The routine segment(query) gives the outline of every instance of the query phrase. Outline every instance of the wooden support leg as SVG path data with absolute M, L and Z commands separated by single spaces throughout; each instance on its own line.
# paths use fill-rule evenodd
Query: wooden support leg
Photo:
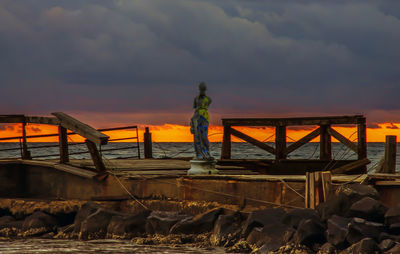
M 22 124 L 22 155 L 22 159 L 24 159 L 28 160 L 32 159 L 31 156 L 30 151 L 29 153 L 27 145 L 26 128 L 26 124 L 24 121 Z
M 152 158 L 152 135 L 149 131 L 149 128 L 147 127 L 145 128 L 144 139 L 144 157 L 147 158 Z
M 396 166 L 397 146 L 397 136 L 387 135 L 386 137 L 385 150 L 385 154 L 383 168 L 383 173 L 389 173 L 394 174 L 396 171 Z
M 363 119 L 360 119 L 357 125 L 358 137 L 358 147 L 357 145 L 358 151 L 358 159 L 360 160 L 366 158 L 367 158 L 367 149 L 366 130 L 366 122 L 365 118 L 361 118 Z M 367 167 L 365 165 L 363 169 L 364 173 L 368 172 L 367 171 Z
M 276 129 L 275 142 L 276 156 L 276 160 L 279 161 L 281 159 L 286 159 L 287 155 L 286 154 L 286 126 L 277 126 Z
M 96 169 L 98 172 L 98 177 L 96 177 L 100 180 L 104 180 L 107 175 L 106 169 L 102 159 L 98 150 L 96 144 L 89 140 L 87 140 L 85 141 L 92 159 Z
M 231 157 L 231 127 L 228 125 L 224 125 L 224 129 L 223 140 L 221 151 L 221 159 L 230 159 Z
M 68 143 L 67 129 L 61 126 L 59 126 L 59 141 L 60 159 L 60 163 L 62 164 L 67 163 L 69 162 Z
M 320 159 L 323 160 L 332 160 L 332 152 L 331 141 L 331 137 L 328 131 L 328 129 L 331 127 L 328 125 L 321 125 L 320 127 L 321 131 L 320 138 Z

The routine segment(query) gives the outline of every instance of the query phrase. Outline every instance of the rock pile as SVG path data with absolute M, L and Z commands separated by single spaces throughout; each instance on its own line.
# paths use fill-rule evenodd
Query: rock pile
M 341 186 L 325 203 L 320 204 L 316 210 L 308 209 L 295 209 L 287 211 L 281 208 L 273 208 L 255 211 L 248 213 L 217 208 L 195 216 L 176 212 L 153 211 L 147 210 L 141 211 L 135 214 L 127 214 L 103 208 L 97 204 L 89 202 L 85 204 L 74 214 L 50 214 L 40 211 L 36 211 L 32 214 L 23 218 L 12 215 L 6 211 L 0 211 L 0 236 L 7 237 L 33 237 L 74 238 L 83 240 L 103 238 L 126 239 L 134 239 L 137 243 L 146 244 L 168 243 L 173 244 L 201 243 L 205 246 L 224 246 L 228 252 L 281 253 L 400 253 L 400 206 L 388 209 L 380 201 L 379 193 L 372 186 L 355 184 Z

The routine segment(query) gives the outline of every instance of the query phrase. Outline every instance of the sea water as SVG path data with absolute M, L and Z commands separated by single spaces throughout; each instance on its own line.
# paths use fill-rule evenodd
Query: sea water
M 193 157 L 194 153 L 193 143 L 173 142 L 162 142 L 164 143 L 153 142 L 153 157 L 158 158 L 168 158 Z M 274 159 L 273 155 L 250 144 L 244 143 L 232 143 L 232 159 Z M 101 147 L 103 156 L 108 159 L 125 158 L 135 158 L 138 154 L 137 148 L 132 148 L 136 143 L 127 143 L 110 143 Z M 58 159 L 58 143 L 28 143 L 28 148 L 31 154 L 34 159 Z M 308 143 L 288 155 L 288 159 L 319 159 L 319 143 L 315 143 Z M 369 171 L 372 172 L 379 161 L 383 156 L 385 143 L 368 143 L 367 155 L 371 162 L 368 166 Z M 345 146 L 340 143 L 332 143 L 332 158 L 338 160 L 352 160 L 357 159 L 357 155 Z M 5 158 L 20 158 L 21 154 L 19 147 L 20 143 L 0 143 L 0 159 Z M 211 156 L 219 159 L 221 152 L 221 143 L 210 143 Z M 85 144 L 69 145 L 69 152 L 73 153 L 88 152 Z M 71 155 L 70 158 L 77 159 L 85 159 L 90 158 L 88 153 Z M 400 152 L 398 152 L 396 170 L 400 172 Z M 143 159 L 143 143 L 139 144 L 140 155 Z M 4 149 L 16 148 L 16 150 L 4 150 Z M 121 150 L 106 151 L 117 148 Z M 268 145 L 274 146 L 273 142 Z M 51 156 L 42 157 L 49 154 Z M 400 146 L 397 150 L 400 151 Z

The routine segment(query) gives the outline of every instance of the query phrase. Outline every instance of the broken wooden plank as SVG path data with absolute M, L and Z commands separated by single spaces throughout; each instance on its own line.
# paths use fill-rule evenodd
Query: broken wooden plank
M 100 173 L 106 172 L 106 169 L 100 154 L 95 143 L 89 140 L 87 140 L 85 141 L 92 159 L 92 160 L 97 171 Z
M 313 131 L 296 142 L 288 146 L 286 150 L 287 154 L 288 154 L 294 151 L 302 146 L 306 144 L 312 140 L 320 135 L 320 128 L 317 128 L 317 129 Z
M 21 123 L 25 121 L 25 116 L 23 115 L 0 115 L 0 123 Z
M 344 174 L 355 169 L 364 167 L 370 163 L 371 162 L 369 159 L 365 158 L 364 159 L 358 160 L 347 164 L 335 169 L 331 170 L 331 173 L 334 174 Z
M 356 145 L 351 141 L 338 132 L 332 128 L 328 128 L 328 133 L 353 151 L 357 153 L 358 151 L 358 149 Z
M 88 125 L 83 123 L 76 119 L 64 113 L 60 112 L 51 113 L 56 116 L 60 122 L 60 125 L 65 128 L 70 130 L 78 134 L 96 144 L 102 145 L 107 144 L 109 138 L 110 137 L 100 132 Z
M 87 170 L 75 167 L 70 165 L 62 164 L 54 164 L 53 167 L 58 170 L 59 170 L 72 174 L 83 177 L 91 179 L 95 177 L 97 174 L 94 172 Z
M 237 137 L 258 147 L 272 154 L 275 154 L 276 152 L 274 148 L 264 143 L 249 136 L 235 129 L 231 128 L 230 131 L 232 135 Z

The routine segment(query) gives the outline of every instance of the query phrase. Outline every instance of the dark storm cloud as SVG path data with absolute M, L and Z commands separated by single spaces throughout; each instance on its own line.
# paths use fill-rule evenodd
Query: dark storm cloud
M 400 110 L 398 95 L 400 91 L 400 49 L 400 4 L 395 1 L 291 1 L 194 1 L 189 0 L 95 1 L 4 1 L 0 2 L 0 55 L 2 110 L 9 112 L 50 112 L 58 110 L 76 111 L 125 112 L 189 112 L 196 89 L 195 83 L 204 80 L 210 85 L 210 92 L 214 100 L 213 110 L 219 114 L 294 114 L 299 112 L 320 113 L 366 113 L 376 110 Z

